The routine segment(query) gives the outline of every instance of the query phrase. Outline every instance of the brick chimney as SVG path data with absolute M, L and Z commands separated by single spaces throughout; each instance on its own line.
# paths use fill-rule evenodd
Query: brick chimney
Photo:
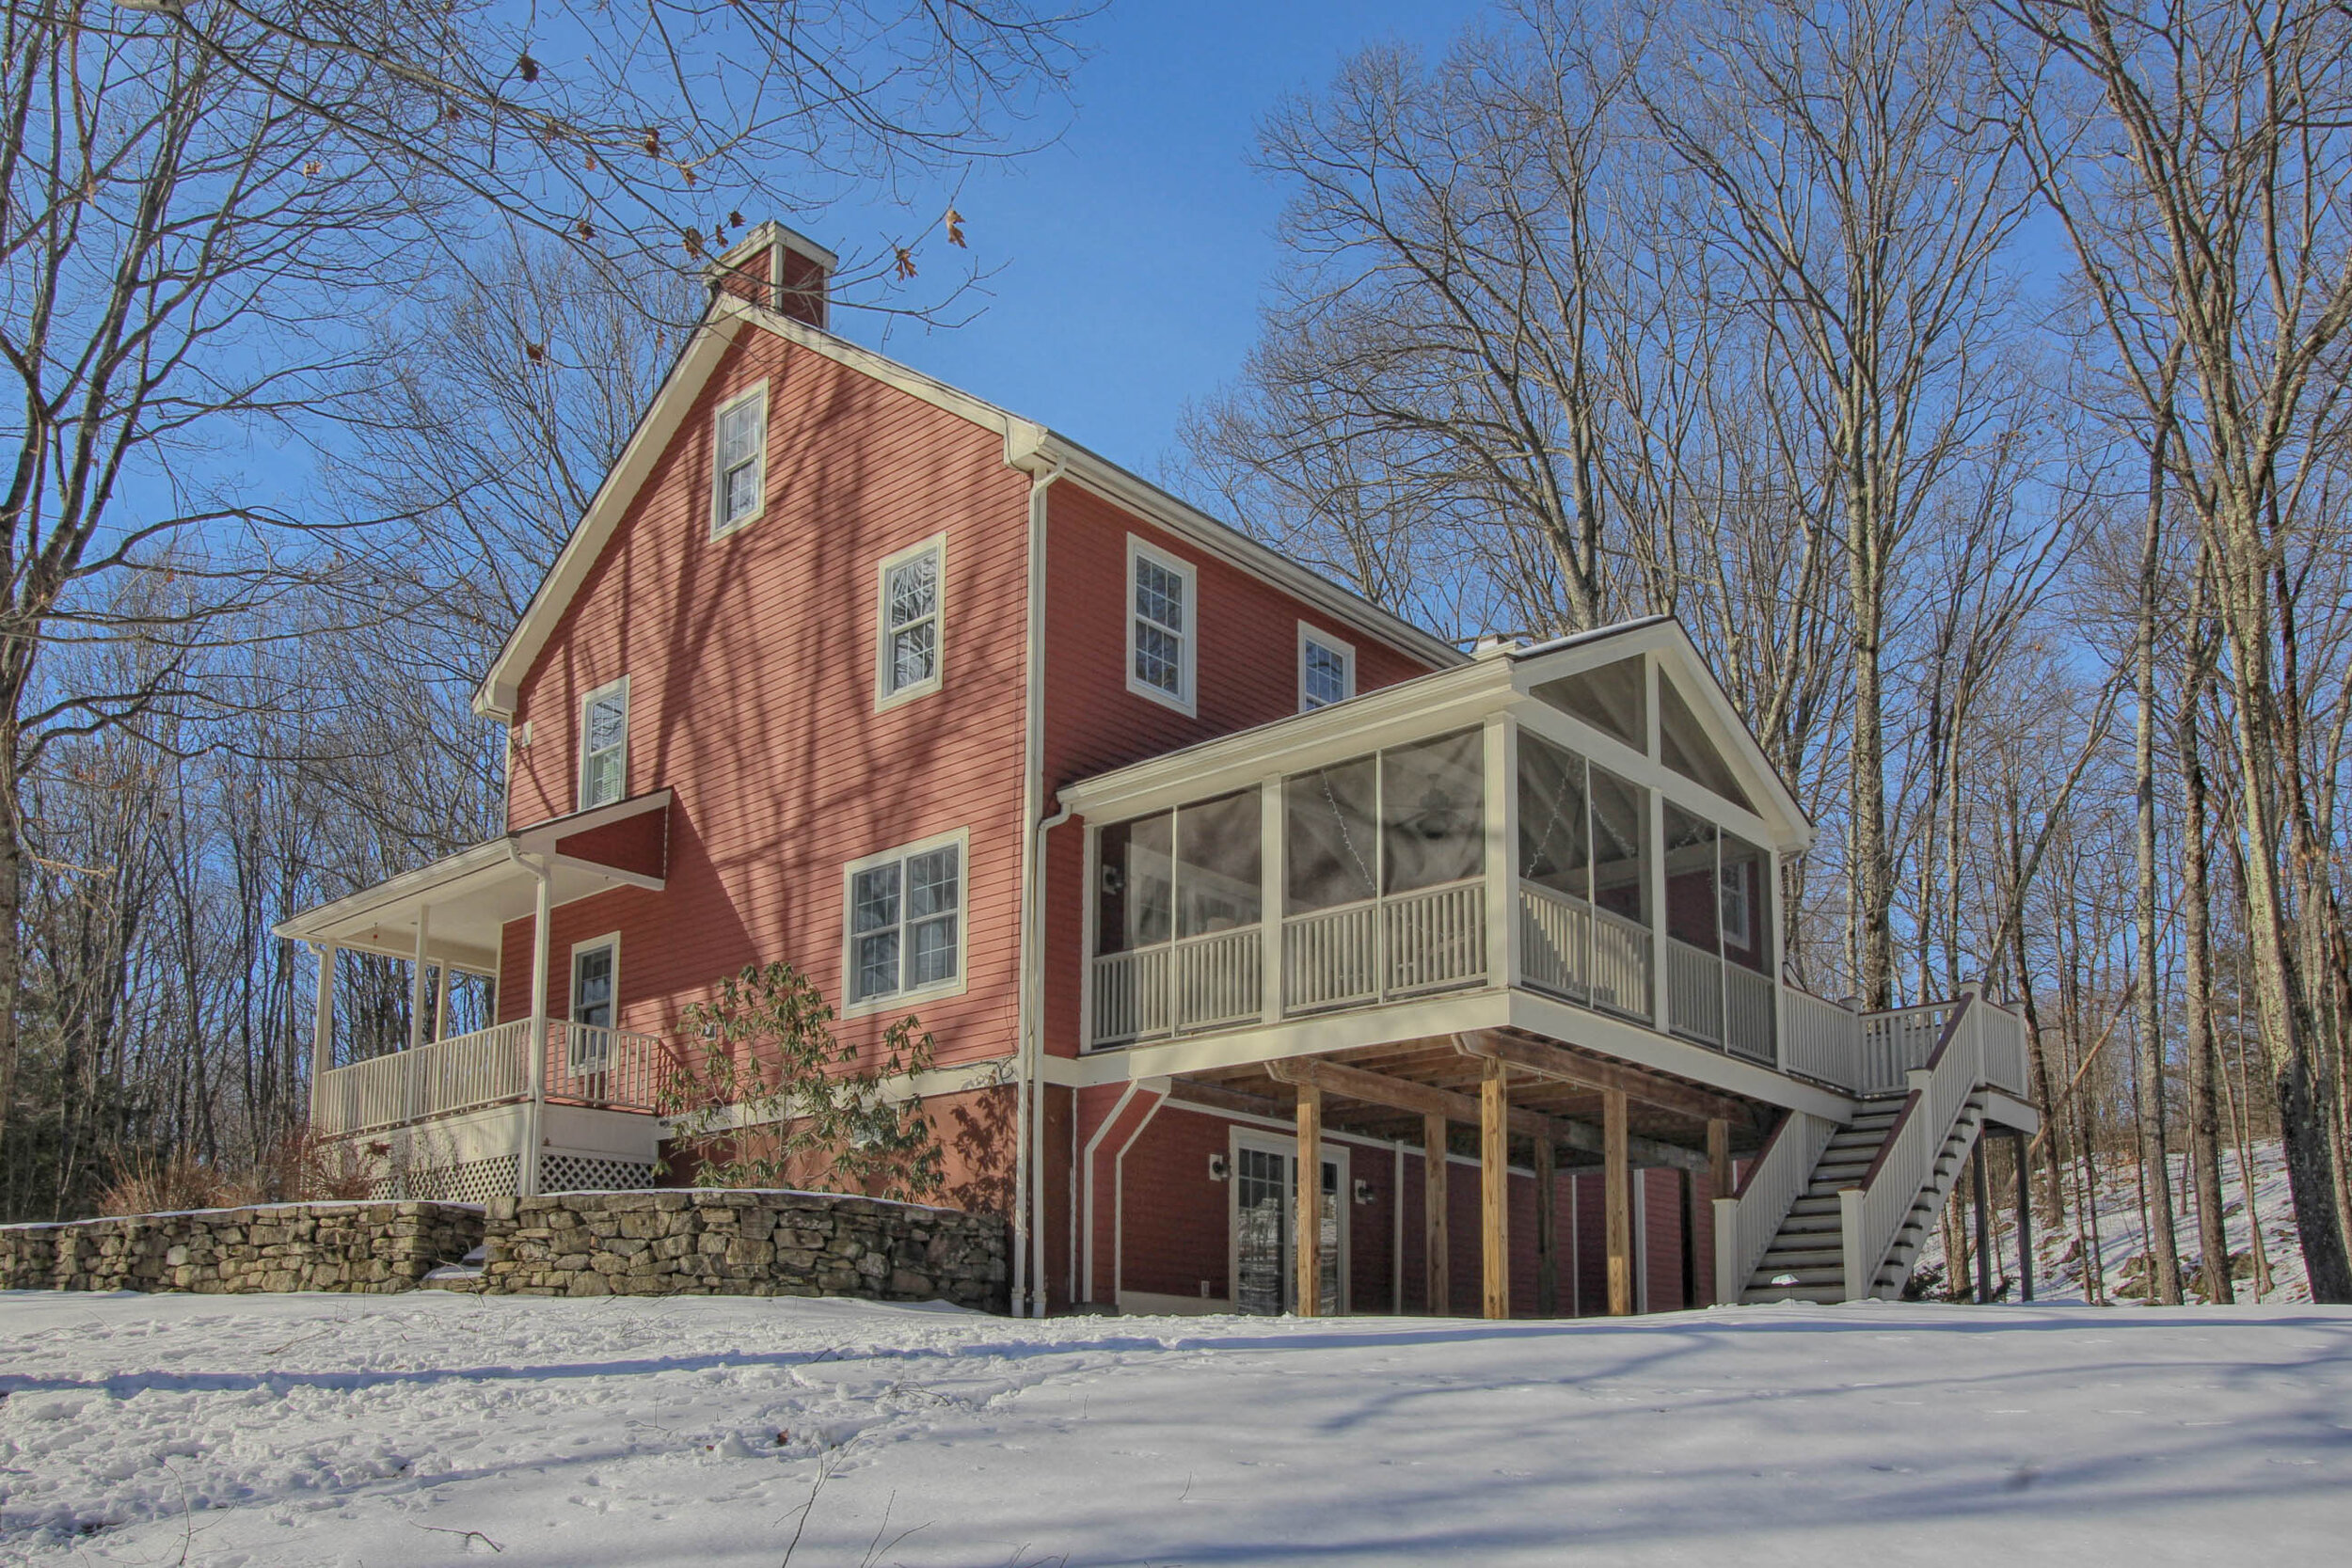
M 708 265 L 707 274 L 712 286 L 754 302 L 820 330 L 828 327 L 828 296 L 830 278 L 838 262 L 835 254 L 785 225 L 771 220 L 757 226 Z

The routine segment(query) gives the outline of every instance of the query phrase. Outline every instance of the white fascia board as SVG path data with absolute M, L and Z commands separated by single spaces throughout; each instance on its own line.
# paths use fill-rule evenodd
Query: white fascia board
M 282 939 L 300 941 L 326 940 L 331 928 L 484 870 L 507 864 L 512 858 L 507 840 L 501 838 L 479 844 L 379 883 L 301 911 L 275 925 L 271 934 Z
M 1425 674 L 1305 713 L 1295 714 L 1063 785 L 1057 793 L 1061 803 L 1080 815 L 1094 818 L 1109 812 L 1146 811 L 1209 797 L 1264 779 L 1357 756 L 1380 747 L 1432 736 L 1476 723 L 1518 695 L 1500 661 L 1486 660 Z
M 544 579 L 478 687 L 471 703 L 476 715 L 511 723 L 524 678 L 643 484 L 673 439 L 686 413 L 722 355 L 739 331 L 741 315 L 715 305 L 687 344 Z

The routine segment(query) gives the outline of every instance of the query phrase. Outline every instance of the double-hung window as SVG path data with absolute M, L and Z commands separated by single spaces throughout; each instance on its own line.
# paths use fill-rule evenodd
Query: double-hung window
M 627 792 L 628 680 L 626 676 L 592 691 L 581 701 L 581 762 L 579 787 L 579 809 L 585 810 L 622 800 Z
M 714 538 L 742 527 L 756 517 L 764 508 L 767 384 L 763 382 L 721 404 L 714 418 L 714 483 L 711 531 Z
M 575 945 L 572 952 L 570 1002 L 567 1060 L 574 1070 L 590 1070 L 603 1066 L 610 1054 L 610 1031 L 616 1022 L 616 1005 L 618 934 L 612 934 Z
M 1299 629 L 1299 673 L 1300 711 L 1308 711 L 1343 702 L 1353 695 L 1355 688 L 1355 654 L 1350 644 L 1301 623 Z
M 877 704 L 885 706 L 939 689 L 942 682 L 942 641 L 945 540 L 943 534 L 885 559 L 881 565 L 877 657 Z
M 1188 713 L 1195 711 L 1197 577 L 1192 567 L 1130 537 L 1128 551 L 1128 689 Z
M 844 994 L 849 1007 L 955 992 L 962 988 L 964 936 L 962 913 L 966 832 L 959 832 L 855 862 L 848 869 Z

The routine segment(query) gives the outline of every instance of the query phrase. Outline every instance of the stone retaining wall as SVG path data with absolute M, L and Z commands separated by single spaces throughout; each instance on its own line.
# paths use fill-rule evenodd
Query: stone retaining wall
M 486 1292 L 580 1296 L 644 1294 L 843 1295 L 882 1300 L 942 1300 L 986 1310 L 1005 1310 L 1008 1276 L 1005 1224 L 993 1216 L 859 1197 L 787 1191 L 689 1189 L 572 1194 L 490 1201 L 484 1272 L 477 1287 Z
M 1005 1311 L 1008 1277 L 1005 1222 L 993 1216 L 858 1197 L 803 1192 L 693 1189 L 586 1193 L 492 1199 L 486 1207 L 423 1201 L 291 1204 L 0 1227 L 0 1289 L 176 1291 L 214 1293 L 302 1291 L 385 1292 L 416 1289 L 437 1268 L 483 1248 L 480 1270 L 445 1271 L 434 1286 L 480 1292 L 572 1296 L 698 1294 L 844 1296 L 902 1301 L 943 1300 L 985 1310 Z
M 278 1204 L 176 1213 L 124 1216 L 59 1224 L 0 1227 L 0 1288 L 79 1291 L 178 1291 L 211 1293 L 305 1291 L 386 1292 L 412 1290 L 434 1267 L 462 1258 L 484 1239 L 484 1212 L 478 1206 L 415 1201 Z

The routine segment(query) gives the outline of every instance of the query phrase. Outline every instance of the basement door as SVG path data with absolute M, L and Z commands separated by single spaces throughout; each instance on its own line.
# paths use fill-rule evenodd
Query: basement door
M 1295 1310 L 1297 1301 L 1295 1259 L 1296 1142 L 1236 1130 L 1233 1136 L 1230 1264 L 1235 1311 L 1246 1314 L 1275 1315 Z M 1344 1267 L 1347 1209 L 1346 1149 L 1326 1145 L 1321 1155 L 1321 1234 L 1319 1238 L 1319 1312 L 1325 1316 L 1345 1313 Z

